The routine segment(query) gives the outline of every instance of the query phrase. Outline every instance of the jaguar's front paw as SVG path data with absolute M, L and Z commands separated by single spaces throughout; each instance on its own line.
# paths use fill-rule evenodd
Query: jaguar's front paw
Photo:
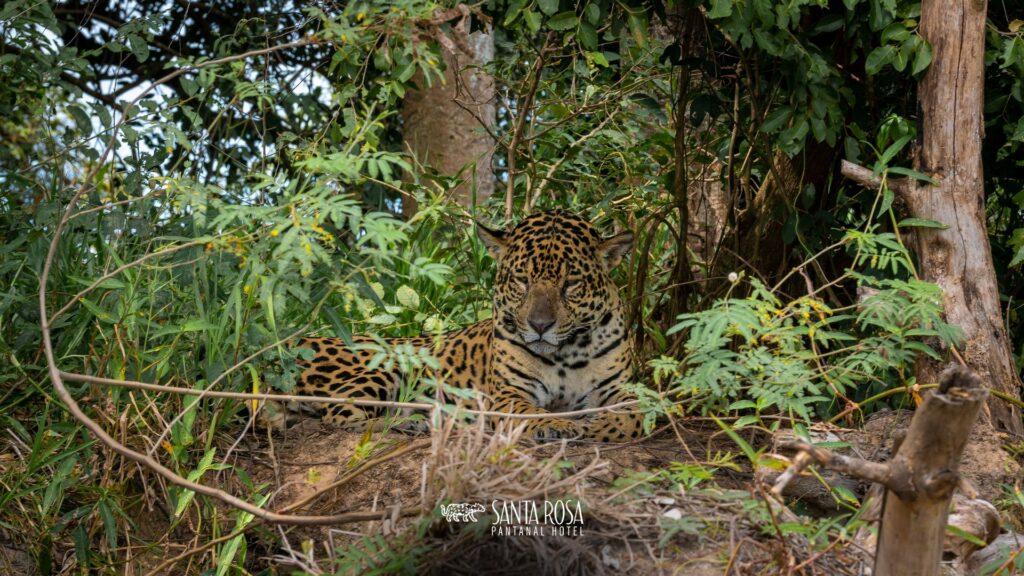
M 546 418 L 548 419 L 537 420 L 528 430 L 534 438 L 541 440 L 547 440 L 569 438 L 576 438 L 581 436 L 583 431 L 580 425 L 574 421 L 562 418 Z
M 275 400 L 266 400 L 263 404 L 259 406 L 255 416 L 255 424 L 262 428 L 268 428 L 272 431 L 277 432 L 282 432 L 287 428 L 289 419 L 289 412 L 284 404 Z

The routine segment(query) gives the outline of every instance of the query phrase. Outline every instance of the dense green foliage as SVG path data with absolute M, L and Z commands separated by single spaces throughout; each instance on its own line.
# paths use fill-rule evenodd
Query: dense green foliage
M 500 222 L 509 177 L 516 219 L 531 209 L 563 207 L 588 215 L 604 229 L 631 228 L 638 232 L 636 256 L 618 273 L 638 335 L 637 389 L 649 411 L 649 423 L 666 412 L 735 416 L 736 426 L 761 425 L 765 413 L 805 421 L 831 416 L 886 389 L 914 384 L 911 367 L 917 354 L 935 355 L 958 334 L 942 321 L 937 287 L 918 281 L 899 232 L 933 223 L 904 221 L 888 190 L 866 191 L 840 182 L 834 167 L 843 157 L 888 173 L 907 175 L 917 107 L 911 84 L 929 65 L 932 50 L 918 33 L 919 3 L 900 0 L 656 2 L 492 0 L 481 9 L 491 18 L 498 51 L 487 70 L 501 87 L 495 165 L 501 192 L 474 213 L 442 200 L 456 180 L 421 168 L 401 145 L 401 98 L 443 78 L 439 34 L 452 34 L 452 25 L 431 23 L 439 3 L 423 0 L 297 5 L 228 2 L 218 8 L 189 3 L 129 2 L 124 6 L 8 1 L 0 9 L 0 186 L 0 356 L 0 427 L 9 430 L 0 458 L 0 530 L 21 535 L 48 571 L 54 550 L 72 550 L 81 570 L 117 568 L 134 513 L 151 498 L 148 475 L 104 450 L 54 402 L 40 345 L 38 282 L 53 232 L 65 210 L 70 210 L 46 289 L 57 365 L 69 372 L 190 387 L 237 390 L 289 390 L 296 364 L 283 342 L 299 333 L 408 335 L 441 332 L 488 316 L 493 266 L 473 237 L 471 219 Z M 992 6 L 988 34 L 985 163 L 990 238 L 1011 335 L 1024 334 L 1024 14 L 1008 4 Z M 153 451 L 171 470 L 195 480 L 221 468 L 234 475 L 253 502 L 264 502 L 268 489 L 216 460 L 224 431 L 239 429 L 238 402 L 185 399 L 68 382 L 91 416 L 136 449 Z M 712 258 L 687 250 L 687 188 L 704 178 L 732 195 L 727 228 Z M 211 503 L 182 490 L 160 488 L 172 524 L 220 536 L 252 518 L 218 516 Z M 244 538 L 222 544 L 217 575 L 247 561 Z M 402 221 L 394 208 L 410 195 L 418 200 L 418 214 Z M 433 360 L 400 351 L 380 360 L 427 364 Z M 1024 339 L 1015 338 L 1017 364 L 1024 366 Z

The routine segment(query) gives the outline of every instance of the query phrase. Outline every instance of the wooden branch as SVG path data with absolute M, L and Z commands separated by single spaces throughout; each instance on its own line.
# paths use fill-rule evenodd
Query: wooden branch
M 841 172 L 843 176 L 855 183 L 870 189 L 877 189 L 881 187 L 883 183 L 881 178 L 875 175 L 872 170 L 846 160 L 842 160 L 841 165 Z M 885 182 L 888 187 L 895 192 L 905 197 L 909 195 L 913 189 L 911 183 L 905 178 L 886 178 Z
M 506 186 L 505 205 L 505 228 L 510 228 L 512 224 L 517 149 L 522 138 L 529 112 L 533 105 L 534 98 L 537 92 L 544 67 L 546 56 L 553 36 L 549 33 L 534 62 L 531 71 L 531 83 L 525 97 L 517 102 L 516 106 L 518 115 L 514 127 L 510 144 L 507 149 L 507 162 L 508 174 Z
M 793 463 L 776 481 L 771 491 L 774 495 L 781 496 L 787 484 L 794 478 L 808 465 L 812 463 L 819 464 L 835 471 L 861 479 L 882 484 L 888 487 L 891 483 L 898 487 L 893 481 L 889 465 L 838 454 L 826 449 L 816 447 L 806 442 L 786 442 L 782 447 L 799 451 Z

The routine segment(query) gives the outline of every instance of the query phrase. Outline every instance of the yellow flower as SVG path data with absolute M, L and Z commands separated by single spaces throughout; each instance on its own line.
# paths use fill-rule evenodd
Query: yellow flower
M 356 14 L 356 20 L 357 22 L 361 22 L 363 21 L 365 17 L 365 13 L 361 11 Z
M 279 230 L 275 228 L 270 233 L 272 237 L 277 237 L 280 233 L 280 231 Z

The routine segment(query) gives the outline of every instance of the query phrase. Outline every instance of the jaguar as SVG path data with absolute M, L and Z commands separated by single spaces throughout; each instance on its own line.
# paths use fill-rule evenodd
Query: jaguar
M 486 406 L 493 412 L 539 415 L 608 406 L 635 399 L 622 386 L 631 376 L 629 332 L 618 290 L 609 273 L 632 248 L 633 234 L 628 231 L 604 238 L 590 222 L 571 212 L 556 210 L 529 215 L 510 231 L 492 229 L 477 223 L 477 235 L 497 264 L 491 318 L 438 337 L 424 336 L 385 339 L 386 346 L 429 350 L 440 366 L 430 376 L 458 389 L 472 389 L 487 398 Z M 296 394 L 355 399 L 396 400 L 403 381 L 410 376 L 395 366 L 389 369 L 373 365 L 374 341 L 365 337 L 352 339 L 351 348 L 338 338 L 309 337 L 300 339 L 296 346 L 313 351 L 297 361 L 303 370 L 296 383 Z M 524 419 L 526 434 L 539 439 L 585 438 L 606 442 L 623 442 L 640 437 L 643 417 L 633 405 L 574 417 L 553 416 Z M 325 423 L 347 425 L 385 416 L 385 407 L 347 404 L 325 404 L 316 408 Z

